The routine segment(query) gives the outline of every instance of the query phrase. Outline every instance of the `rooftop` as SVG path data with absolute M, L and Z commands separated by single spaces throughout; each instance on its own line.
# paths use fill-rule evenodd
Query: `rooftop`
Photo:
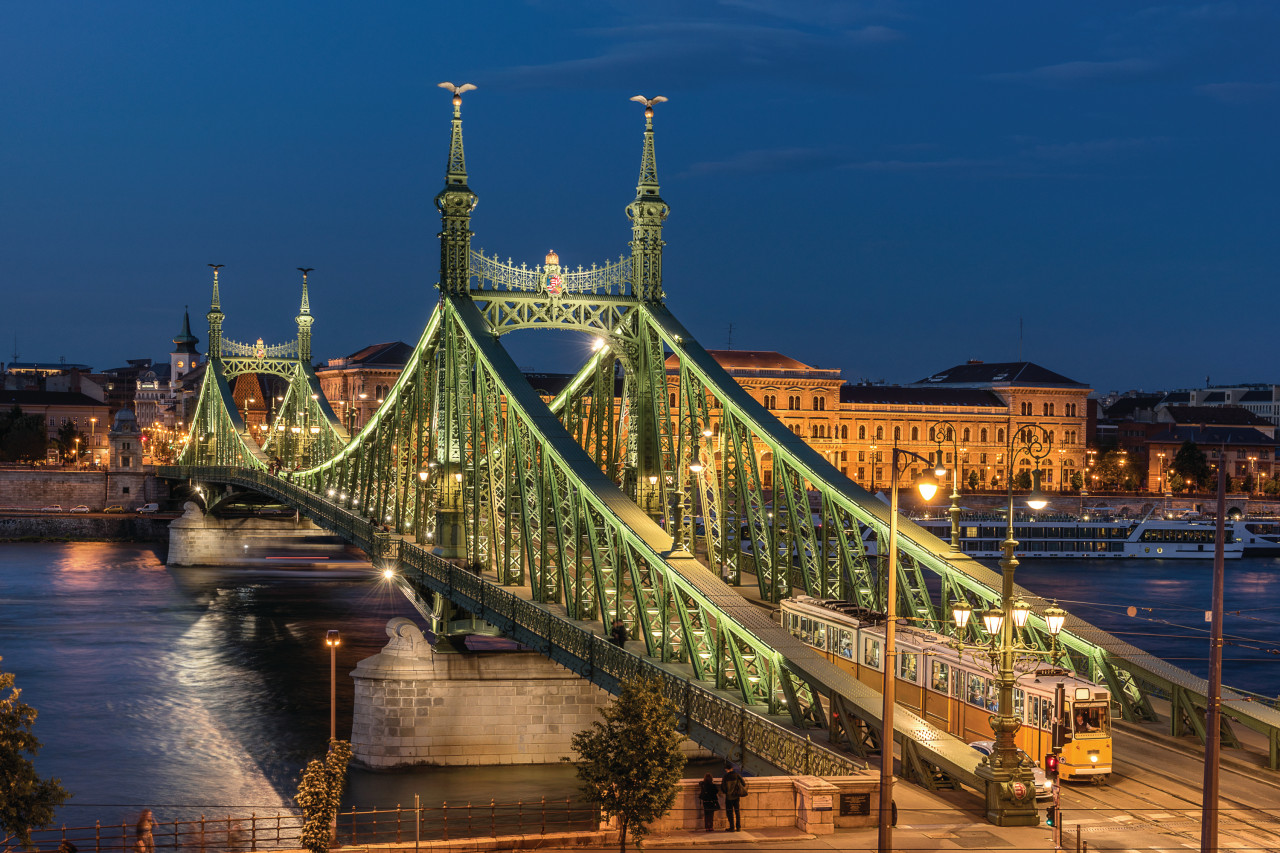
M 947 369 L 917 381 L 914 385 L 935 385 L 939 384 L 966 385 L 973 387 L 988 386 L 1062 386 L 1083 388 L 1087 386 L 1031 362 L 1009 362 L 989 363 L 978 361 L 971 361 Z
M 994 392 L 982 389 L 954 388 L 918 386 L 866 385 L 845 384 L 840 390 L 840 403 L 871 405 L 880 404 L 897 405 L 985 407 L 1003 411 L 1008 407 Z

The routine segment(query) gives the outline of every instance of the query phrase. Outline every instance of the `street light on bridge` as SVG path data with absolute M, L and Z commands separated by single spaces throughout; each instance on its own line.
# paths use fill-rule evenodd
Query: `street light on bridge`
M 951 505 L 949 511 L 951 523 L 951 537 L 950 544 L 953 551 L 960 551 L 959 521 L 961 513 L 959 502 L 960 451 L 958 445 L 958 438 L 955 425 L 948 421 L 937 421 L 930 428 L 931 437 L 937 445 L 936 456 L 936 465 L 939 470 L 943 470 L 943 442 L 949 438 L 953 446 L 953 457 Z
M 891 813 L 892 807 L 894 752 L 893 722 L 897 671 L 895 656 L 897 546 L 898 530 L 898 496 L 900 465 L 904 469 L 914 459 L 933 467 L 933 463 L 924 457 L 896 446 L 891 451 L 890 509 L 885 607 L 886 613 L 883 667 L 884 672 L 882 695 L 883 700 L 880 739 L 881 758 L 878 827 L 878 850 L 882 853 L 891 853 L 893 825 Z M 932 473 L 923 474 L 915 483 L 925 501 L 933 499 L 938 487 L 936 477 L 945 476 L 945 470 L 938 464 Z

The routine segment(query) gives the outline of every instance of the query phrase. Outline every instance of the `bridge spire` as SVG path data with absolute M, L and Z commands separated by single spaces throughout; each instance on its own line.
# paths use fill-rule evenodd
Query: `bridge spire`
M 661 302 L 664 297 L 662 286 L 662 224 L 671 209 L 660 196 L 655 155 L 653 124 L 654 105 L 668 100 L 664 95 L 651 98 L 638 95 L 629 99 L 645 105 L 646 124 L 641 166 L 635 201 L 627 206 L 626 211 L 633 224 L 633 236 L 631 244 L 633 263 L 633 294 L 643 301 Z
M 221 328 L 225 315 L 220 308 L 220 302 L 218 272 L 225 264 L 208 264 L 213 270 L 213 279 L 212 296 L 210 309 L 206 316 L 209 324 L 209 340 L 208 359 L 221 359 Z
M 462 136 L 461 95 L 476 88 L 473 84 L 456 85 L 444 81 L 438 86 L 452 92 L 453 113 L 451 142 L 444 189 L 434 199 L 442 217 L 442 230 L 438 235 L 441 240 L 441 272 L 438 287 L 443 294 L 466 294 L 469 288 L 469 263 L 470 241 L 473 234 L 470 230 L 470 215 L 478 200 L 468 185 Z
M 315 268 L 304 268 L 297 268 L 302 274 L 302 290 L 300 312 L 295 319 L 298 327 L 298 356 L 300 361 L 305 364 L 310 363 L 311 353 L 311 326 L 315 320 L 310 314 L 307 279 L 308 275 Z

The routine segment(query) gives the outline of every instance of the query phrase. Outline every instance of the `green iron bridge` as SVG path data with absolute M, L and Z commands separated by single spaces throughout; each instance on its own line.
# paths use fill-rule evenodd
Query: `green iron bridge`
M 643 674 L 661 679 L 690 738 L 757 771 L 843 776 L 865 766 L 862 759 L 880 750 L 880 695 L 790 636 L 747 596 L 774 603 L 798 591 L 882 610 L 880 563 L 867 555 L 864 540 L 888 536 L 888 508 L 847 478 L 747 394 L 692 337 L 664 305 L 662 227 L 670 209 L 659 193 L 651 101 L 645 101 L 645 127 L 637 195 L 625 210 L 633 226 L 629 256 L 587 268 L 565 269 L 553 253 L 532 268 L 472 250 L 471 216 L 478 199 L 468 185 L 459 94 L 455 91 L 445 186 L 435 199 L 441 216 L 439 302 L 398 381 L 360 431 L 350 435 L 327 403 L 310 365 L 311 323 L 305 275 L 297 341 L 272 347 L 223 341 L 218 272 L 214 268 L 207 371 L 184 452 L 161 476 L 269 496 L 367 551 L 424 610 L 449 602 L 614 693 L 627 678 Z M 1128 721 L 1155 721 L 1152 697 L 1171 701 L 1171 731 L 1204 734 L 1206 682 L 1071 616 L 1060 636 L 1072 669 L 1110 688 Z M 900 523 L 897 612 L 923 628 L 944 629 L 946 602 L 966 601 L 978 612 L 999 603 L 1001 576 L 905 520 Z M 596 338 L 596 352 L 550 404 L 535 392 L 499 341 L 503 334 L 527 329 L 571 331 Z M 962 784 L 982 790 L 976 751 L 926 721 L 899 710 L 893 722 L 905 776 L 928 786 Z M 289 380 L 289 389 L 261 447 L 236 409 L 229 381 L 244 372 L 274 373 Z M 1261 697 L 1227 690 L 1224 715 L 1269 737 L 1271 769 L 1280 757 L 1280 712 Z M 603 638 L 614 617 L 623 620 L 644 654 L 613 646 Z M 1033 616 L 1027 628 L 1028 641 L 1048 647 L 1047 625 Z M 1019 587 L 1015 592 L 1041 613 L 1048 602 Z M 1226 743 L 1237 741 L 1224 722 Z

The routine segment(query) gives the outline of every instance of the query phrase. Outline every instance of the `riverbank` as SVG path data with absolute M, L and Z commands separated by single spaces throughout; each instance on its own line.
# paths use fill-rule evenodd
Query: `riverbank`
M 0 515 L 0 542 L 55 542 L 88 541 L 163 543 L 167 548 L 169 517 L 133 514 L 107 515 L 91 515 L 4 513 Z

